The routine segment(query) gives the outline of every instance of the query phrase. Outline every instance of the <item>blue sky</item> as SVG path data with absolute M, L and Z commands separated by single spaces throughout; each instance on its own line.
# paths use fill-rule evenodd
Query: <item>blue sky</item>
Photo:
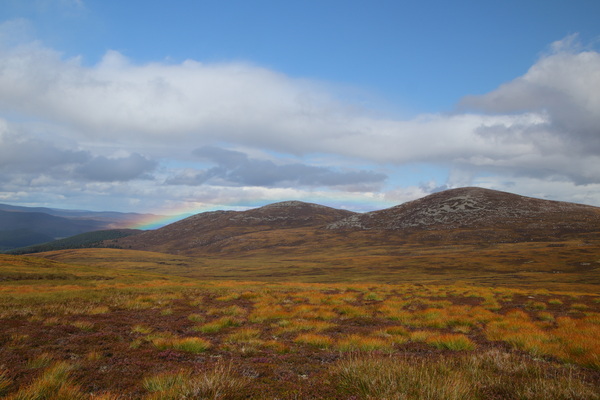
M 299 1 L 213 1 L 3 0 L 0 9 L 0 202 L 24 205 L 164 213 L 259 205 L 281 200 L 296 199 L 363 211 L 391 206 L 446 188 L 469 185 L 487 187 L 531 196 L 600 205 L 600 53 L 600 3 L 592 0 L 560 1 Z

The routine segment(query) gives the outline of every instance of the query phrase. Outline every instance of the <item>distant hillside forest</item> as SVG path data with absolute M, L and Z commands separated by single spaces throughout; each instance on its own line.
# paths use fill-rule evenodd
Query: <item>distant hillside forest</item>
M 142 231 L 131 229 L 117 229 L 113 230 L 104 230 L 89 232 L 49 242 L 15 249 L 4 252 L 7 254 L 19 255 L 67 249 L 99 247 L 114 247 L 109 244 L 104 243 L 104 241 L 117 239 L 141 233 Z

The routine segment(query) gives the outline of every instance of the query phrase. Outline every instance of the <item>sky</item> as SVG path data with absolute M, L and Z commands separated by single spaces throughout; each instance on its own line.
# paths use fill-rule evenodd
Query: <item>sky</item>
M 197 0 L 0 0 L 0 203 L 59 208 L 169 214 L 191 213 L 221 209 L 245 209 L 285 200 L 299 200 L 362 212 L 386 208 L 448 188 L 477 186 L 535 197 L 600 206 L 600 2 L 595 0 L 403 1 L 307 0 L 303 1 L 249 0 L 207 1 Z

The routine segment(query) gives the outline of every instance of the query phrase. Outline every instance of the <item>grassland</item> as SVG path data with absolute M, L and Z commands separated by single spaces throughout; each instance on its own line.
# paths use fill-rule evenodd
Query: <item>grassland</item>
M 66 263 L 112 268 L 116 266 L 139 270 L 206 280 L 254 280 L 276 282 L 286 281 L 291 282 L 336 283 L 341 279 L 346 282 L 449 284 L 461 282 L 483 286 L 496 286 L 530 288 L 546 288 L 550 290 L 598 292 L 600 285 L 600 239 L 592 236 L 546 242 L 486 243 L 463 241 L 441 242 L 422 236 L 408 240 L 399 236 L 378 232 L 348 232 L 345 236 L 312 229 L 289 229 L 245 235 L 229 240 L 226 248 L 208 248 L 193 254 L 170 254 L 145 251 L 110 249 L 80 249 L 41 253 L 40 256 Z M 261 241 L 269 244 L 266 248 Z
M 411 283 L 353 282 L 335 283 L 211 280 L 157 273 L 175 259 L 152 256 L 154 271 L 135 270 L 132 258 L 116 259 L 125 253 L 113 250 L 113 258 L 89 265 L 18 256 L 0 256 L 0 395 L 10 399 L 174 399 L 183 398 L 242 399 L 599 399 L 600 391 L 600 296 L 587 285 L 576 291 L 574 282 L 566 286 L 569 290 L 551 290 L 531 284 L 516 288 L 460 283 Z

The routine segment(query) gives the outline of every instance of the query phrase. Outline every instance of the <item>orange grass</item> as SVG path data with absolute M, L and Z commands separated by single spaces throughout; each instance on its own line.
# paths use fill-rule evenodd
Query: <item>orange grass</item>
M 337 349 L 344 352 L 357 351 L 374 351 L 378 350 L 383 351 L 390 351 L 392 347 L 390 342 L 382 338 L 368 336 L 364 336 L 356 334 L 351 334 L 337 341 L 336 346 Z
M 328 336 L 310 333 L 305 333 L 307 334 L 302 334 L 296 337 L 294 341 L 295 343 L 306 344 L 316 347 L 324 349 L 328 348 L 332 346 L 334 342 L 334 340 Z
M 427 338 L 425 342 L 439 349 L 445 349 L 457 351 L 466 350 L 473 350 L 477 347 L 474 342 L 466 336 L 461 334 L 445 334 L 441 335 L 437 335 Z

